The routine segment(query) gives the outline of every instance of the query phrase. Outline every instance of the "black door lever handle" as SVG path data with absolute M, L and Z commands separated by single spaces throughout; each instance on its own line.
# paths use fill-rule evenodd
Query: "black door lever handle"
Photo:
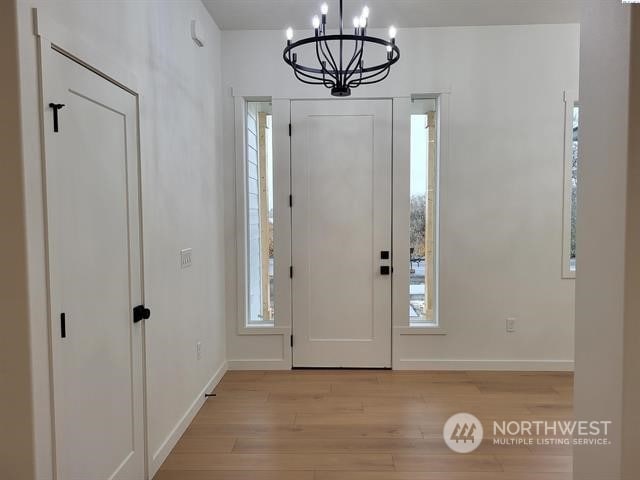
M 149 319 L 151 314 L 151 311 L 143 305 L 139 305 L 133 308 L 133 323 L 137 323 L 143 320 Z

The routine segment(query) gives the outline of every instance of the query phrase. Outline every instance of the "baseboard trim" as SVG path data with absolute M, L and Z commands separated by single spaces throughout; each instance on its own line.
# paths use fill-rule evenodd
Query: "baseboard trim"
M 265 359 L 261 360 L 253 359 L 236 359 L 236 360 L 227 360 L 228 370 L 232 371 L 235 370 L 239 371 L 246 370 L 291 370 L 291 364 L 289 360 L 283 359 Z
M 192 403 L 185 413 L 177 423 L 165 440 L 149 460 L 149 478 L 153 478 L 180 438 L 184 433 L 204 403 L 206 393 L 210 393 L 218 384 L 228 369 L 227 362 L 223 363 Z
M 482 371 L 538 371 L 561 372 L 574 372 L 574 361 L 553 360 L 549 361 L 545 360 L 447 360 L 425 359 L 399 359 L 393 366 L 393 370 L 459 370 Z
M 401 359 L 394 362 L 393 370 L 430 370 L 459 371 L 463 370 L 476 371 L 538 371 L 561 372 L 574 372 L 574 361 L 552 360 L 450 360 L 426 359 Z M 229 371 L 258 370 L 291 370 L 291 365 L 287 360 L 281 359 L 238 359 L 227 361 L 227 367 Z

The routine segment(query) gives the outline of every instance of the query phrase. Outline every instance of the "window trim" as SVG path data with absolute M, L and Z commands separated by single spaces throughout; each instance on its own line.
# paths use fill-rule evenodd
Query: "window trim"
M 235 126 L 235 152 L 236 234 L 235 238 L 236 256 L 236 318 L 238 335 L 288 335 L 291 331 L 291 283 L 288 275 L 290 260 L 290 223 L 287 219 L 290 215 L 288 200 L 290 188 L 290 170 L 288 133 L 289 113 L 289 100 L 274 100 L 270 97 L 253 97 L 235 96 L 234 100 Z M 247 320 L 248 310 L 248 265 L 247 256 L 248 250 L 247 227 L 247 184 L 246 180 L 247 166 L 247 140 L 246 123 L 247 107 L 249 102 L 272 102 L 273 179 L 274 191 L 274 242 L 275 252 L 274 281 L 277 286 L 275 294 L 275 317 L 273 323 L 257 323 L 249 324 Z M 277 221 L 278 215 L 284 215 L 285 221 Z
M 561 278 L 566 279 L 576 279 L 576 271 L 570 269 L 571 231 L 571 200 L 572 186 L 571 182 L 572 178 L 571 163 L 573 144 L 573 107 L 579 105 L 577 92 L 572 90 L 568 90 L 563 92 L 564 114 L 564 132 L 563 155 L 563 215 L 562 238 L 562 268 Z
M 440 267 L 441 247 L 440 215 L 442 204 L 441 185 L 449 147 L 448 127 L 449 123 L 449 93 L 439 93 L 414 95 L 410 97 L 394 98 L 393 190 L 393 249 L 397 259 L 398 252 L 409 249 L 409 234 L 408 230 L 409 216 L 408 202 L 410 191 L 410 117 L 412 100 L 431 99 L 436 101 L 437 132 L 436 137 L 437 146 L 436 153 L 436 194 L 434 199 L 436 214 L 435 228 L 434 274 L 435 278 L 434 293 L 434 315 L 435 325 L 411 325 L 408 314 L 409 294 L 409 269 L 408 262 L 401 260 L 394 263 L 393 302 L 393 330 L 400 335 L 446 335 L 447 331 L 444 318 L 440 311 L 441 283 Z

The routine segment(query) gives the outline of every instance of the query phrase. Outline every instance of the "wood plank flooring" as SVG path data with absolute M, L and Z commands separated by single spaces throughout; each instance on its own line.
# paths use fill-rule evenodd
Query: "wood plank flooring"
M 492 420 L 551 420 L 572 418 L 573 375 L 564 373 L 498 372 L 431 372 L 298 370 L 282 372 L 228 372 L 215 390 L 217 395 L 207 401 L 154 478 L 162 480 L 571 480 L 572 452 L 570 447 L 492 445 L 490 427 Z M 442 438 L 443 425 L 450 415 L 466 411 L 477 416 L 485 426 L 485 440 L 475 452 L 464 456 L 448 450 Z

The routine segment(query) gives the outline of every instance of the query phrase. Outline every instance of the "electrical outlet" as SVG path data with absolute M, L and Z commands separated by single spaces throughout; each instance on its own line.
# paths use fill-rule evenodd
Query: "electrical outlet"
M 182 249 L 180 252 L 180 264 L 183 269 L 191 266 L 192 262 L 192 251 L 191 247 L 186 249 Z
M 196 356 L 197 360 L 201 360 L 202 356 L 202 344 L 201 342 L 197 342 L 196 345 Z
M 514 317 L 510 317 L 506 319 L 506 331 L 509 333 L 514 333 L 516 330 L 516 318 Z

